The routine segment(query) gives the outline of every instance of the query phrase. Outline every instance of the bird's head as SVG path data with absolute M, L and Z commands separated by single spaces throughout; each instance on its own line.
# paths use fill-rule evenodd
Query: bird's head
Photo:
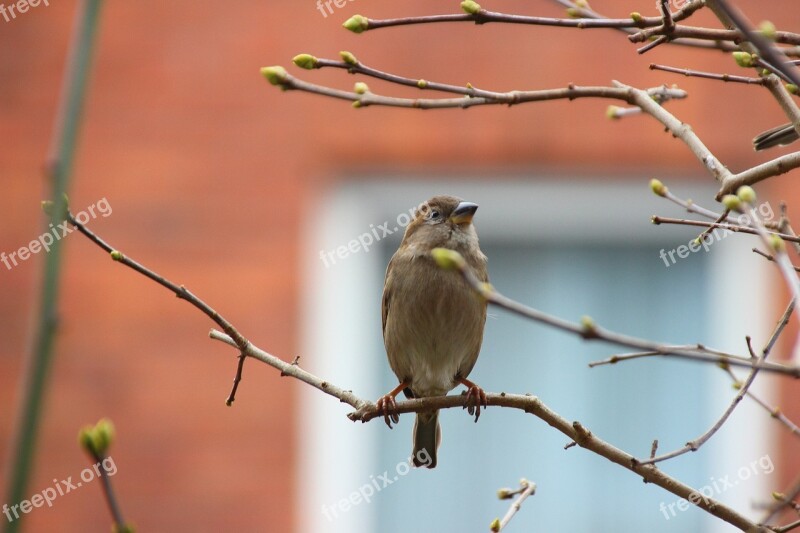
M 477 204 L 465 201 L 457 197 L 442 195 L 433 197 L 417 208 L 414 218 L 406 229 L 402 244 L 415 248 L 420 252 L 425 252 L 437 247 L 441 247 L 459 250 L 478 245 L 478 237 L 473 225 L 472 220 L 478 208 Z

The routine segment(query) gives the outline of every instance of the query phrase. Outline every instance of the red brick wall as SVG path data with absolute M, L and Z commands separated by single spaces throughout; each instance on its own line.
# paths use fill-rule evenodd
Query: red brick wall
M 290 360 L 298 347 L 299 226 L 325 187 L 351 175 L 466 173 L 478 177 L 533 168 L 589 176 L 599 173 L 648 177 L 658 172 L 709 179 L 679 141 L 670 140 L 653 120 L 639 116 L 615 123 L 604 118 L 607 101 L 591 100 L 437 112 L 361 109 L 300 93 L 281 93 L 258 76 L 261 65 L 289 64 L 297 52 L 335 58 L 339 50 L 350 50 L 364 63 L 414 77 L 501 90 L 608 84 L 614 78 L 640 87 L 675 82 L 692 93 L 689 99 L 669 105 L 733 171 L 766 159 L 749 149 L 750 136 L 785 119 L 761 89 L 677 77 L 647 70 L 650 61 L 739 74 L 732 60 L 717 53 L 662 47 L 640 57 L 624 37 L 610 30 L 574 30 L 466 24 L 393 29 L 356 36 L 340 28 L 341 21 L 357 12 L 377 17 L 446 12 L 457 8 L 458 2 L 356 0 L 324 19 L 312 0 L 262 2 L 110 2 L 105 6 L 71 194 L 72 207 L 79 210 L 106 197 L 114 213 L 89 224 L 115 246 L 205 298 L 260 346 Z M 47 488 L 53 478 L 77 477 L 87 463 L 75 443 L 79 426 L 107 415 L 116 422 L 120 438 L 112 453 L 120 473 L 115 478 L 125 513 L 144 531 L 230 529 L 292 531 L 295 483 L 293 468 L 295 443 L 293 409 L 295 385 L 262 365 L 249 364 L 234 408 L 223 406 L 235 368 L 234 351 L 207 339 L 210 322 L 162 289 L 114 263 L 84 238 L 68 236 L 61 303 L 61 331 L 31 493 Z M 76 1 L 62 0 L 35 8 L 8 23 L 0 19 L 0 214 L 0 251 L 11 252 L 41 234 L 43 219 L 37 207 L 46 190 L 41 176 Z M 23 356 L 29 352 L 42 255 L 8 271 L 0 267 L 0 455 L 7 456 Z M 53 509 L 30 513 L 28 530 L 86 531 L 108 526 L 98 486 L 90 486 L 56 501 Z M 742 1 L 741 6 L 788 29 L 800 30 L 800 14 L 792 0 Z M 656 14 L 648 2 L 608 0 L 594 6 L 610 15 L 625 16 L 633 10 Z M 489 8 L 559 16 L 562 10 L 542 2 L 529 4 L 497 0 Z M 303 78 L 349 88 L 356 79 L 341 72 L 308 72 L 292 69 Z M 772 194 L 798 206 L 796 177 L 781 177 L 771 184 Z M 373 91 L 385 91 L 386 85 L 370 80 Z

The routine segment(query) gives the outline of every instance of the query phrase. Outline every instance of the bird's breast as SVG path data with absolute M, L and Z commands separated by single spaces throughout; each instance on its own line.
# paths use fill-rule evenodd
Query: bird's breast
M 444 395 L 457 385 L 456 376 L 466 377 L 474 364 L 481 346 L 486 313 L 486 303 L 466 285 L 458 275 L 440 269 L 429 260 L 418 258 L 393 266 L 392 295 L 384 336 L 385 343 L 391 366 L 401 380 L 408 379 L 416 397 Z

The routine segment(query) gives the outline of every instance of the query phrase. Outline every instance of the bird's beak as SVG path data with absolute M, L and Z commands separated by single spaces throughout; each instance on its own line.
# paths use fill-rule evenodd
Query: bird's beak
M 450 221 L 456 224 L 467 224 L 471 223 L 473 217 L 478 208 L 477 204 L 469 202 L 460 202 L 450 217 Z

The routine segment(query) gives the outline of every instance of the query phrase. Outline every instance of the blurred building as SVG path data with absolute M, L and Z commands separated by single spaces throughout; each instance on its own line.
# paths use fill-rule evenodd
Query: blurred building
M 90 226 L 114 246 L 208 301 L 257 345 L 364 397 L 377 398 L 393 385 L 380 338 L 380 295 L 385 265 L 400 240 L 403 213 L 436 193 L 452 193 L 481 204 L 475 220 L 495 287 L 509 296 L 572 321 L 587 313 L 605 327 L 666 342 L 703 343 L 742 353 L 746 334 L 763 344 L 787 302 L 777 270 L 749 250 L 757 240 L 735 235 L 670 264 L 659 254 L 690 242 L 697 230 L 649 224 L 650 214 L 683 217 L 683 211 L 651 194 L 646 183 L 657 176 L 679 195 L 714 208 L 715 184 L 684 146 L 647 115 L 608 121 L 605 108 L 621 103 L 595 99 L 434 111 L 350 107 L 349 103 L 273 88 L 258 74 L 261 66 L 282 64 L 303 79 L 348 90 L 359 79 L 340 71 L 301 71 L 290 64 L 298 52 L 335 59 L 345 49 L 367 65 L 404 76 L 503 91 L 623 82 L 640 88 L 677 83 L 690 97 L 667 104 L 730 169 L 739 171 L 792 149 L 755 154 L 749 139 L 786 119 L 764 89 L 650 71 L 650 63 L 745 75 L 727 54 L 663 45 L 642 56 L 621 32 L 488 24 L 421 25 L 352 35 L 340 24 L 356 12 L 376 18 L 455 12 L 459 3 L 349 1 L 330 13 L 308 1 L 111 3 L 105 5 L 70 198 L 75 211 L 106 201 L 108 215 L 91 218 Z M 540 487 L 515 521 L 547 531 L 728 531 L 695 509 L 663 512 L 676 498 L 580 449 L 563 450 L 566 438 L 532 417 L 492 407 L 476 425 L 456 409 L 443 414 L 444 438 L 437 470 L 400 472 L 410 448 L 411 417 L 390 432 L 381 423 L 351 424 L 345 406 L 250 360 L 233 407 L 224 405 L 236 367 L 235 351 L 208 338 L 209 320 L 161 288 L 115 263 L 80 235 L 67 236 L 59 336 L 31 494 L 81 472 L 89 463 L 75 442 L 79 427 L 107 415 L 118 427 L 114 480 L 125 515 L 143 531 L 458 531 L 482 528 L 508 507 L 493 494 L 526 476 Z M 664 452 L 702 434 L 736 394 L 720 370 L 686 362 L 646 361 L 589 369 L 586 363 L 619 352 L 614 346 L 586 343 L 491 309 L 484 350 L 472 377 L 487 390 L 535 394 L 566 418 L 579 420 L 609 442 L 643 457 L 656 437 Z M 47 229 L 38 204 L 47 193 L 43 172 L 76 1 L 42 3 L 0 24 L 0 251 L 13 252 Z M 662 466 L 698 488 L 730 475 L 738 484 L 714 496 L 746 512 L 800 472 L 796 438 L 751 402 L 744 402 L 724 429 L 700 451 Z M 0 456 L 7 459 L 24 361 L 30 350 L 43 257 L 40 253 L 10 269 L 0 266 Z M 99 486 L 87 485 L 26 516 L 26 531 L 100 531 L 110 526 Z M 736 2 L 755 20 L 772 19 L 781 29 L 799 30 L 800 13 L 790 0 Z M 796 383 L 764 376 L 759 391 L 796 421 L 800 418 Z M 790 174 L 756 187 L 775 215 L 782 200 L 794 211 L 799 190 Z M 592 7 L 610 16 L 656 15 L 654 2 L 607 0 Z M 392 234 L 329 264 L 327 253 L 386 223 Z M 563 17 L 557 2 L 498 2 L 487 9 Z M 376 94 L 419 95 L 415 91 L 365 79 Z M 340 504 L 366 485 L 382 487 L 360 504 Z M 691 24 L 714 24 L 708 13 L 699 13 Z

